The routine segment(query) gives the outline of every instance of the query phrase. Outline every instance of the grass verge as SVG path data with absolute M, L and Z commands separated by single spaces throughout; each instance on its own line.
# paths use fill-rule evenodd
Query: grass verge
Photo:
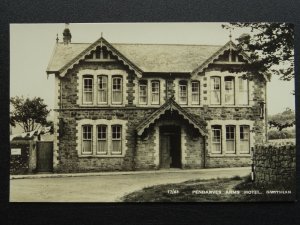
M 144 189 L 131 193 L 123 197 L 121 200 L 125 202 L 243 202 L 247 201 L 251 202 L 256 201 L 293 201 L 295 198 L 294 191 L 290 194 L 266 194 L 266 190 L 287 190 L 288 186 L 283 187 L 282 185 L 263 187 L 259 187 L 252 182 L 249 177 L 244 177 L 242 178 L 237 176 L 232 178 L 221 178 L 206 180 L 190 180 L 182 183 L 158 185 L 144 188 Z

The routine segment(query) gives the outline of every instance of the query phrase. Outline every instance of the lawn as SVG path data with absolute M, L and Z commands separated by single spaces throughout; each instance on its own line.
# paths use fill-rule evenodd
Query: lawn
M 286 190 L 286 188 L 277 186 L 273 187 L 258 187 L 247 177 L 235 177 L 231 178 L 227 178 L 206 180 L 191 180 L 176 184 L 170 184 L 158 185 L 144 188 L 144 189 L 128 194 L 121 199 L 125 202 L 224 202 L 255 201 L 292 201 L 294 198 L 294 191 L 290 194 L 266 194 L 266 190 Z

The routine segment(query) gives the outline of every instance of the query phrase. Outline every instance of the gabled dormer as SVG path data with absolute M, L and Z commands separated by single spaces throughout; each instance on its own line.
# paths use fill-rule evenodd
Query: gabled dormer
M 249 57 L 244 51 L 240 49 L 231 41 L 229 41 L 217 51 L 212 55 L 203 63 L 192 71 L 192 76 L 197 74 L 199 75 L 212 64 L 227 65 L 239 65 L 247 63 L 250 63 L 251 61 Z

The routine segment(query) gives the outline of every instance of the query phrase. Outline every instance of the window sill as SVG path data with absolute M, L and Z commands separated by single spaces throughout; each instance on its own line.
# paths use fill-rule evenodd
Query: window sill
M 253 106 L 249 105 L 208 105 L 208 107 L 217 108 L 250 108 Z
M 241 158 L 239 157 L 251 158 L 251 154 L 223 154 L 211 153 L 207 155 L 208 157 L 213 158 L 234 158 L 232 157 Z
M 124 155 L 78 155 L 79 158 L 123 158 L 126 156 Z
M 82 104 L 78 106 L 83 108 L 87 107 L 89 108 L 104 107 L 125 107 L 125 104 L 94 104 L 86 105 Z

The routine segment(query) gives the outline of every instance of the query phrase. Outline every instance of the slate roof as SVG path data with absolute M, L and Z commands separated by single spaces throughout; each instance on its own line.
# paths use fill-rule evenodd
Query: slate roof
M 192 45 L 170 44 L 132 44 L 110 43 L 113 47 L 125 56 L 129 60 L 144 72 L 162 72 L 185 73 L 190 73 L 202 64 L 221 48 L 223 46 L 211 45 Z M 91 43 L 73 43 L 66 45 L 62 43 L 57 43 L 47 69 L 47 72 L 56 72 L 63 68 L 68 63 L 89 47 Z

